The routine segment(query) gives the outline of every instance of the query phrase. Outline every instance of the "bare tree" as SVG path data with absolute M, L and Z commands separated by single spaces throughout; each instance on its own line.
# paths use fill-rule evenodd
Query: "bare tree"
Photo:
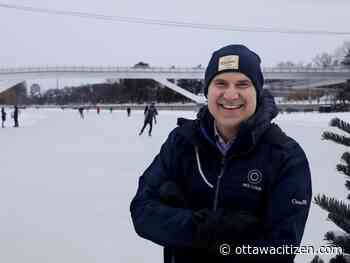
M 343 61 L 347 54 L 349 54 L 350 46 L 350 41 L 345 41 L 343 44 L 334 51 L 334 59 L 340 62 Z
M 319 54 L 315 57 L 314 57 L 313 61 L 316 66 L 319 67 L 325 68 L 330 66 L 334 65 L 334 61 L 333 56 L 325 52 L 321 54 Z

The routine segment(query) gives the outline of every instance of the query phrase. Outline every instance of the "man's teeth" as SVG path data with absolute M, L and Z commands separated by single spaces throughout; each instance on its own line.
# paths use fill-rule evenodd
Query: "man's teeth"
M 226 109 L 237 109 L 241 107 L 243 105 L 228 106 L 230 105 L 221 105 Z

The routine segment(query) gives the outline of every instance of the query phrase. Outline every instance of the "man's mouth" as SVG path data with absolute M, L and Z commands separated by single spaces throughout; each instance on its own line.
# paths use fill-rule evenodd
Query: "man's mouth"
M 244 104 L 234 105 L 230 105 L 220 104 L 221 107 L 227 110 L 236 110 L 242 108 Z

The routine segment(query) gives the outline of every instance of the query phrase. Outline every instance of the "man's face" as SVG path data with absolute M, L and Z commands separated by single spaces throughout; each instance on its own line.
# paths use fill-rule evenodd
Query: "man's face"
M 221 133 L 226 134 L 234 135 L 238 132 L 239 125 L 242 121 L 246 120 L 253 115 L 256 109 L 256 91 L 254 86 L 250 79 L 245 75 L 241 73 L 227 72 L 216 75 L 210 83 L 208 90 L 208 107 L 216 122 L 217 127 Z

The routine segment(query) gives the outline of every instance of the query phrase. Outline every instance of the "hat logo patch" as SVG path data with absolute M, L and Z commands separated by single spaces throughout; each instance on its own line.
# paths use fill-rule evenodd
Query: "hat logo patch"
M 237 55 L 228 55 L 219 58 L 218 67 L 218 71 L 226 70 L 229 69 L 238 70 L 239 68 L 239 56 Z

